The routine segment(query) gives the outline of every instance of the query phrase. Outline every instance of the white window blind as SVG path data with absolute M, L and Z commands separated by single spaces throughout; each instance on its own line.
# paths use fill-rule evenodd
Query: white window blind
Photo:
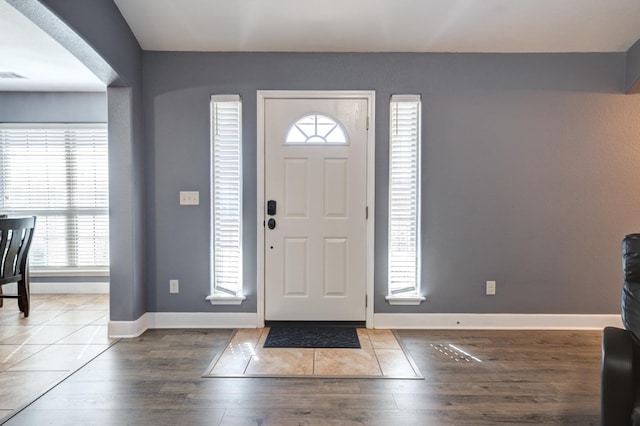
M 106 270 L 109 264 L 108 191 L 108 158 L 107 127 L 103 124 L 0 124 L 0 213 L 16 216 L 37 215 L 36 229 L 29 259 L 32 269 L 55 269 L 72 271 L 97 269 Z
M 388 285 L 389 297 L 404 297 L 419 296 L 419 218 L 420 182 L 420 131 L 421 101 L 419 96 L 404 95 L 402 96 L 392 96 L 390 106 L 390 147 L 389 151 L 390 161 L 389 192 L 389 254 Z
M 224 298 L 242 298 L 242 183 L 241 120 L 242 112 L 240 96 L 235 95 L 213 95 L 211 99 L 211 134 L 212 194 L 211 198 L 212 206 L 212 294 L 209 299 Z

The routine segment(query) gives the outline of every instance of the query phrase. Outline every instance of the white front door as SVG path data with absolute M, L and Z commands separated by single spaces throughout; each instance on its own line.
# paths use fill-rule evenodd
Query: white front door
M 367 123 L 368 99 L 287 99 L 267 98 L 264 105 L 265 163 L 264 167 L 265 233 L 264 261 L 265 273 L 265 320 L 365 321 L 367 231 L 366 214 L 367 186 Z

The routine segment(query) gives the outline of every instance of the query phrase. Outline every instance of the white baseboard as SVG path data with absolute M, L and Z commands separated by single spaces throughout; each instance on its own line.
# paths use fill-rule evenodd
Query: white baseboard
M 533 329 L 545 330 L 560 329 L 566 330 L 577 329 L 602 329 L 607 326 L 622 327 L 620 315 L 577 315 L 533 314 L 374 314 L 373 328 L 382 329 Z M 134 321 L 110 321 L 108 327 L 109 338 L 126 338 L 137 337 L 149 329 L 166 328 L 258 328 L 258 318 L 256 313 L 191 313 L 149 312 Z
M 580 315 L 558 314 L 386 314 L 374 314 L 373 328 L 384 329 L 540 329 L 544 330 L 551 329 L 601 329 L 607 326 L 622 327 L 620 315 Z
M 109 293 L 109 282 L 32 282 L 30 284 L 30 292 L 33 294 L 105 294 Z M 17 293 L 17 283 L 11 283 L 3 286 L 3 292 L 8 293 Z
M 222 312 L 208 313 L 183 313 L 157 312 L 155 313 L 147 313 L 150 317 L 150 328 L 256 328 L 258 323 L 256 313 L 226 313 Z
M 131 338 L 139 336 L 149 329 L 149 322 L 148 313 L 144 313 L 141 317 L 134 321 L 108 321 L 108 336 L 111 338 Z
M 257 313 L 182 313 L 160 312 L 148 312 L 141 316 L 138 320 L 132 321 L 110 321 L 108 329 L 109 337 L 116 338 L 138 337 L 148 329 L 161 328 L 227 328 L 231 329 L 236 328 L 256 328 L 258 325 Z

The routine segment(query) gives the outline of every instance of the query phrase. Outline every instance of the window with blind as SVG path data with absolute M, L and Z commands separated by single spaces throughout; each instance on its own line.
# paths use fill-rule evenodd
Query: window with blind
M 419 256 L 420 252 L 419 240 L 420 186 L 421 98 L 417 95 L 393 95 L 390 102 L 389 193 L 388 294 L 387 299 L 389 303 L 406 304 L 420 303 L 424 298 L 420 296 Z
M 73 274 L 92 271 L 108 272 L 109 262 L 108 191 L 108 159 L 107 126 L 103 124 L 0 124 L 0 213 L 15 216 L 37 215 L 37 223 L 29 259 L 31 270 L 44 270 Z
M 239 304 L 244 300 L 242 284 L 242 151 L 242 105 L 239 95 L 213 95 L 211 99 L 211 175 L 212 180 L 211 191 L 211 246 L 212 284 L 211 295 L 207 298 L 213 304 Z

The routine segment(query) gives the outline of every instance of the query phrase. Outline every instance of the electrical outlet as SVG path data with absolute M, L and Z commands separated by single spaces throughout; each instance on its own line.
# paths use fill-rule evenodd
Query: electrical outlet
M 171 280 L 169 281 L 170 287 L 170 293 L 179 293 L 179 280 Z
M 180 205 L 199 205 L 199 191 L 180 191 Z
M 496 293 L 496 281 L 486 281 L 486 295 L 495 295 Z

